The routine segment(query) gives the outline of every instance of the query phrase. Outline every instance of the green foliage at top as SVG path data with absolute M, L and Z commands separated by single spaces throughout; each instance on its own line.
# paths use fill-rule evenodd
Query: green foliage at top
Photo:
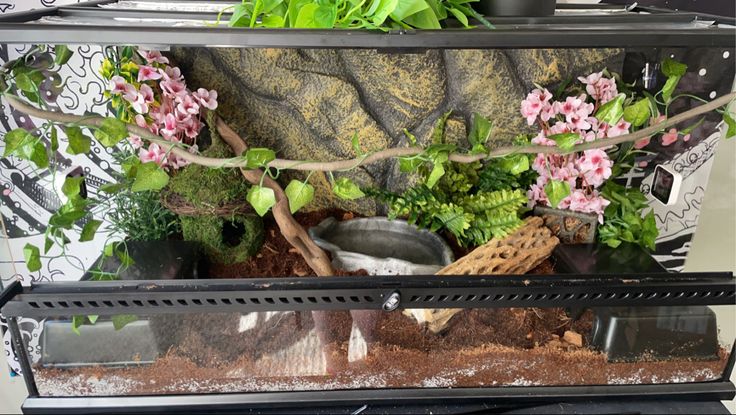
M 231 27 L 303 28 L 318 29 L 336 28 L 357 29 L 361 28 L 382 30 L 407 28 L 430 29 L 441 29 L 441 22 L 449 18 L 454 18 L 466 27 L 471 27 L 468 18 L 472 17 L 477 19 L 488 28 L 494 27 L 467 4 L 478 0 L 243 0 L 241 4 L 225 9 L 233 11 L 229 23 Z
M 527 184 L 534 180 L 533 172 L 529 173 L 529 161 L 527 155 L 513 155 L 488 161 L 485 165 L 480 162 L 465 164 L 449 162 L 447 157 L 456 147 L 442 143 L 445 116 L 440 119 L 433 134 L 435 143 L 426 150 L 426 159 L 420 159 L 413 167 L 421 177 L 420 183 L 399 194 L 375 188 L 366 189 L 366 194 L 387 204 L 390 218 L 405 217 L 409 222 L 432 231 L 446 230 L 453 234 L 462 246 L 480 246 L 493 238 L 503 238 L 523 224 L 520 216 L 527 202 L 525 191 Z M 476 114 L 474 122 L 475 127 L 471 129 L 469 140 L 474 148 L 473 152 L 486 153 L 485 143 L 490 133 L 491 124 Z

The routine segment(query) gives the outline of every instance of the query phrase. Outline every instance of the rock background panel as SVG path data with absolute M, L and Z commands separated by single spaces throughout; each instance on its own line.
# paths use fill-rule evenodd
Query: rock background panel
M 409 129 L 424 145 L 428 142 L 435 119 L 448 110 L 454 111 L 448 126 L 448 140 L 458 141 L 467 130 L 472 114 L 477 112 L 493 120 L 496 126 L 492 146 L 507 143 L 518 134 L 532 132 L 519 113 L 520 102 L 535 84 L 551 86 L 563 80 L 607 68 L 618 73 L 623 65 L 624 53 L 623 49 L 556 50 L 431 50 L 417 54 L 387 54 L 372 50 L 329 50 L 200 48 L 173 48 L 171 53 L 174 63 L 181 68 L 190 86 L 219 90 L 220 115 L 252 145 L 274 148 L 280 157 L 313 160 L 335 160 L 354 156 L 351 144 L 352 135 L 357 132 L 363 149 L 367 151 L 406 145 L 403 129 Z M 346 175 L 362 185 L 400 189 L 411 181 L 398 172 L 394 160 L 335 174 Z M 348 202 L 337 199 L 329 190 L 329 180 L 324 174 L 313 174 L 309 181 L 317 188 L 315 200 L 309 208 L 338 207 L 369 215 L 380 213 L 371 199 Z M 285 178 L 306 178 L 304 173 L 288 172 Z

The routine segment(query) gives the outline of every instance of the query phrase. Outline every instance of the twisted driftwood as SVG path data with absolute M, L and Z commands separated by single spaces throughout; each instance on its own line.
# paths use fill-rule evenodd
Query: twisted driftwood
M 559 244 L 559 240 L 544 224 L 542 219 L 538 217 L 531 217 L 526 220 L 524 225 L 512 234 L 501 240 L 495 238 L 484 245 L 476 249 L 466 256 L 438 271 L 436 275 L 497 275 L 524 274 L 535 268 L 551 255 L 555 247 Z M 403 313 L 413 317 L 421 324 L 426 324 L 428 329 L 435 333 L 440 332 L 446 328 L 452 317 L 463 309 L 410 309 Z

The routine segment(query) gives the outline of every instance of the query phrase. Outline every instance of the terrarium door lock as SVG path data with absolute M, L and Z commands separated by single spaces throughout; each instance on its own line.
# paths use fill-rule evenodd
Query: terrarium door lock
M 399 291 L 393 291 L 392 293 L 385 297 L 382 307 L 383 311 L 390 312 L 395 310 L 399 307 L 401 298 Z

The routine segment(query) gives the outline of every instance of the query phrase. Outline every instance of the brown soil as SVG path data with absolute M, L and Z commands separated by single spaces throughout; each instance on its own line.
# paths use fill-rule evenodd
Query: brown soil
M 716 361 L 641 361 L 634 363 L 609 363 L 604 355 L 584 347 L 576 347 L 562 340 L 564 332 L 590 324 L 590 315 L 575 323 L 562 310 L 515 309 L 510 310 L 468 310 L 456 316 L 450 329 L 440 334 L 430 333 L 401 313 L 373 313 L 375 329 L 364 359 L 349 364 L 347 358 L 350 327 L 357 317 L 355 312 L 323 312 L 321 316 L 308 312 L 289 312 L 272 318 L 243 333 L 237 332 L 239 315 L 214 315 L 181 317 L 180 333 L 184 333 L 178 344 L 172 344 L 167 354 L 149 366 L 122 368 L 36 369 L 36 379 L 42 396 L 89 395 L 133 395 L 223 392 L 346 389 L 379 387 L 449 387 L 676 383 L 715 380 L 721 375 L 729 354 L 722 349 Z M 329 329 L 319 336 L 323 341 L 303 345 L 316 323 L 328 325 Z M 158 334 L 171 333 L 173 326 L 156 329 Z M 324 352 L 326 363 L 321 366 L 317 362 Z M 313 368 L 300 372 L 294 369 L 298 366 Z M 278 354 L 288 349 L 292 351 L 283 356 Z
M 209 271 L 210 277 L 214 279 L 229 278 L 269 278 L 292 277 L 312 277 L 316 276 L 299 252 L 284 238 L 274 220 L 270 219 L 265 224 L 265 240 L 262 248 L 256 255 L 245 262 L 233 264 L 212 264 Z M 352 213 L 337 209 L 330 209 L 304 213 L 297 213 L 294 218 L 306 229 L 316 225 L 326 218 L 332 216 L 340 220 L 347 220 L 356 216 Z M 354 275 L 368 275 L 365 271 L 360 270 L 355 272 L 343 270 L 335 270 L 337 275 L 345 276 Z

